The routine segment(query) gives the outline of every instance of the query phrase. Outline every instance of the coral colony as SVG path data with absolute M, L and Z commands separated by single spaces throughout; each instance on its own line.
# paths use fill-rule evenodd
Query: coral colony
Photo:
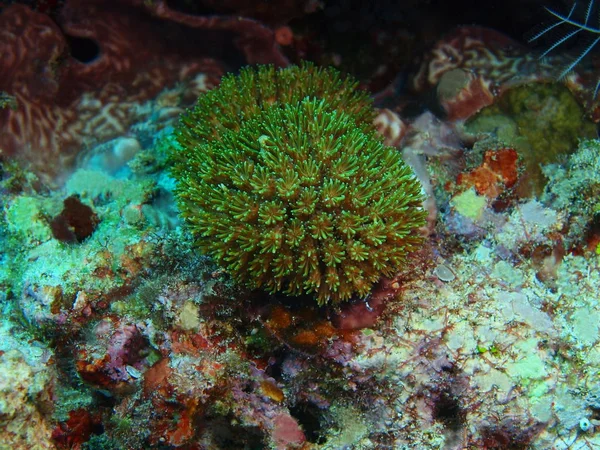
M 219 87 L 204 95 L 176 131 L 177 147 L 173 154 L 174 166 L 173 174 L 178 183 L 176 191 L 183 217 L 199 240 L 198 245 L 239 281 L 274 292 L 281 291 L 291 295 L 314 294 L 319 303 L 347 301 L 353 295 L 368 296 L 373 284 L 383 276 L 394 276 L 408 254 L 421 240 L 417 229 L 425 224 L 419 184 L 397 150 L 383 145 L 373 126 L 374 113 L 365 93 L 357 91 L 351 80 L 341 80 L 337 72 L 305 65 L 277 71 L 270 67 L 243 70 L 238 77 L 226 76 Z
M 567 3 L 564 11 L 540 1 L 484 2 L 475 10 L 470 1 L 388 2 L 285 0 L 281 2 L 122 0 L 29 1 L 0 4 L 0 450 L 416 449 L 577 450 L 600 448 L 600 160 L 597 44 L 597 2 Z M 539 23 L 546 7 L 551 23 Z

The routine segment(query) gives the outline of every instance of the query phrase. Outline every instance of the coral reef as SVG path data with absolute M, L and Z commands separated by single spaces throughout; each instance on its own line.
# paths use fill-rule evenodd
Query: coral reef
M 598 143 L 588 118 L 598 120 L 597 60 L 587 57 L 558 85 L 556 78 L 571 56 L 554 51 L 548 60 L 509 37 L 538 20 L 540 0 L 515 0 L 472 8 L 472 2 L 384 2 L 288 0 L 281 2 L 159 0 L 27 1 L 1 5 L 0 53 L 5 56 L 0 73 L 0 183 L 0 450 L 339 449 L 472 449 L 591 450 L 600 447 L 600 227 Z M 364 284 L 353 258 L 361 256 L 355 243 L 372 235 L 368 258 L 385 259 L 386 243 L 376 244 L 375 228 L 409 217 L 415 222 L 397 244 L 401 263 L 379 260 L 378 276 Z M 340 289 L 319 296 L 333 277 L 299 283 L 298 296 L 285 295 L 291 280 L 269 268 L 283 256 L 304 277 L 303 264 L 337 268 L 353 295 L 341 302 Z M 277 67 L 308 56 L 337 70 L 307 64 L 278 71 Z M 350 219 L 371 214 L 372 226 L 352 234 Z M 316 193 L 304 216 L 299 216 L 300 190 Z M 298 244 L 319 243 L 307 254 L 290 252 L 294 236 Z M 274 64 L 268 67 L 238 69 L 247 62 Z M 247 282 L 227 267 L 247 268 Z M 482 24 L 448 31 L 457 21 Z M 511 12 L 510 26 L 502 27 L 502 12 Z M 347 234 L 336 231 L 345 216 Z M 243 257 L 251 248 L 254 267 Z M 309 177 L 323 168 L 323 180 Z
M 600 186 L 600 148 L 597 140 L 585 140 L 580 143 L 579 150 L 569 157 L 564 165 L 552 164 L 544 167 L 544 173 L 550 180 L 542 197 L 542 201 L 568 214 L 567 228 L 563 233 L 563 238 L 567 247 L 581 247 L 590 246 L 593 251 L 597 248 L 598 221 L 600 210 L 600 203 L 598 202 Z
M 52 351 L 40 342 L 33 346 L 26 342 L 27 336 L 16 326 L 4 321 L 0 327 L 0 443 L 0 449 L 56 449 L 51 437 L 52 425 L 48 418 L 53 409 L 54 398 L 53 394 L 57 375 L 51 360 Z M 10 310 L 4 306 L 2 315 L 10 314 Z
M 209 57 L 222 57 L 226 30 L 237 30 L 247 41 L 248 61 L 253 62 L 275 62 L 285 65 L 285 60 L 275 60 L 265 55 L 253 57 L 250 43 L 256 44 L 259 35 L 273 42 L 273 31 L 250 19 L 187 16 L 173 11 L 161 2 L 127 2 L 130 6 L 113 1 L 98 0 L 93 2 L 70 1 L 61 7 L 58 24 L 49 16 L 18 4 L 3 8 L 0 18 L 2 33 L 1 52 L 8 56 L 0 69 L 0 90 L 13 97 L 15 107 L 0 109 L 0 121 L 3 125 L 0 135 L 0 147 L 5 155 L 15 155 L 31 164 L 32 168 L 50 182 L 70 168 L 82 146 L 90 148 L 97 144 L 125 134 L 133 123 L 142 121 L 152 114 L 164 114 L 168 111 L 152 111 L 147 102 L 155 97 L 165 88 L 180 83 L 175 106 L 184 107 L 192 102 L 199 93 L 216 85 L 223 71 L 221 62 Z M 205 43 L 202 47 L 181 44 L 191 40 Z M 163 127 L 175 116 L 171 114 L 164 117 Z M 154 40 L 155 33 L 163 33 L 164 40 Z M 176 31 L 168 23 L 182 24 Z M 184 30 L 189 37 L 183 40 Z
M 117 180 L 99 171 L 81 169 L 73 174 L 62 192 L 56 191 L 51 198 L 38 194 L 24 195 L 8 201 L 5 207 L 7 229 L 11 234 L 11 239 L 7 241 L 7 248 L 19 248 L 16 259 L 10 261 L 9 267 L 21 274 L 20 283 L 24 283 L 20 288 L 15 285 L 10 289 L 22 292 L 22 310 L 29 321 L 39 324 L 50 321 L 59 323 L 76 314 L 88 315 L 100 304 L 105 304 L 111 295 L 124 289 L 137 277 L 142 274 L 153 257 L 152 251 L 155 246 L 146 230 L 152 226 L 141 206 L 151 197 L 154 186 L 151 182 L 139 183 L 128 180 Z M 69 199 L 75 195 L 94 206 L 97 225 L 95 229 L 87 228 L 84 239 L 77 239 L 83 230 L 70 230 L 67 223 L 60 222 L 65 226 L 64 234 L 57 232 L 56 217 L 61 217 L 64 198 Z M 116 224 L 123 222 L 127 224 L 118 235 L 113 235 Z M 83 217 L 79 214 L 78 219 L 83 222 Z
M 562 68 L 569 59 L 561 54 L 542 59 L 511 38 L 491 29 L 475 26 L 465 26 L 457 29 L 439 41 L 424 59 L 418 71 L 412 79 L 412 87 L 417 91 L 425 91 L 437 86 L 437 94 L 441 104 L 452 120 L 469 118 L 486 106 L 493 104 L 496 98 L 501 96 L 509 89 L 534 83 L 554 82 L 560 78 Z M 574 72 L 565 78 L 565 85 L 583 108 L 590 119 L 597 123 L 600 119 L 600 105 L 595 95 L 596 80 L 582 67 L 579 73 Z
M 356 91 L 353 81 L 341 79 L 337 72 L 306 66 L 276 71 L 271 67 L 242 71 L 238 77 L 226 77 L 218 88 L 201 97 L 193 111 L 183 117 L 177 132 L 178 145 L 173 150 L 174 167 L 172 172 L 178 183 L 177 192 L 182 215 L 198 239 L 198 245 L 239 281 L 256 288 L 263 287 L 272 292 L 282 291 L 290 295 L 314 294 L 320 303 L 345 301 L 355 294 L 366 297 L 372 285 L 383 276 L 392 276 L 420 240 L 418 229 L 424 224 L 419 186 L 396 150 L 383 145 L 372 124 L 373 115 L 364 93 Z
M 578 138 L 590 138 L 596 136 L 596 127 L 592 122 L 584 118 L 584 112 L 567 89 L 557 84 L 535 84 L 508 89 L 493 105 L 486 108 L 467 122 L 466 129 L 471 133 L 491 133 L 506 145 L 515 147 L 522 159 L 527 175 L 526 185 L 523 179 L 521 189 L 523 193 L 530 191 L 541 193 L 545 182 L 540 166 L 559 161 L 577 149 Z

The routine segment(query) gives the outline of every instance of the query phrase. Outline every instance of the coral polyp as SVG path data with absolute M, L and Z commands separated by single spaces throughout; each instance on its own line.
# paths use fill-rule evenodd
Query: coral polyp
M 238 76 L 226 75 L 219 87 L 200 97 L 195 108 L 182 117 L 172 154 L 172 173 L 177 182 L 176 193 L 182 215 L 202 250 L 213 258 L 238 281 L 251 287 L 292 295 L 311 294 L 321 303 L 346 301 L 354 295 L 365 296 L 381 277 L 393 275 L 405 261 L 407 253 L 417 248 L 421 240 L 418 230 L 424 223 L 421 187 L 396 149 L 385 146 L 373 126 L 374 111 L 366 93 L 356 89 L 356 82 L 332 69 L 321 69 L 305 63 L 300 67 L 277 70 L 270 66 L 243 69 Z

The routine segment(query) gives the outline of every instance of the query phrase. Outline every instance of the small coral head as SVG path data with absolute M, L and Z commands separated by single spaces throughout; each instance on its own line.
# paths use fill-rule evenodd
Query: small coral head
M 251 287 L 292 295 L 313 294 L 320 303 L 345 301 L 354 295 L 366 296 L 379 277 L 393 275 L 404 262 L 406 255 L 421 243 L 418 229 L 425 223 L 420 185 L 394 148 L 384 146 L 372 123 L 375 114 L 367 94 L 356 89 L 356 83 L 335 71 L 305 65 L 278 70 L 270 66 L 243 69 L 238 76 L 226 75 L 219 87 L 200 97 L 194 109 L 183 115 L 176 133 L 177 143 L 171 152 L 172 173 L 177 182 L 176 194 L 182 215 L 203 251 L 214 258 L 237 280 Z

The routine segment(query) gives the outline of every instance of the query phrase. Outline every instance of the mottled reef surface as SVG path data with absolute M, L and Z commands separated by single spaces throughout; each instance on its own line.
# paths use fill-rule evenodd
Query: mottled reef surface
M 0 106 L 0 450 L 37 449 L 594 449 L 600 447 L 600 182 L 598 63 L 594 47 L 597 2 L 493 2 L 477 9 L 467 2 L 436 1 L 324 2 L 314 0 L 250 1 L 45 0 L 1 3 L 0 12 Z M 219 104 L 218 89 L 225 73 L 249 77 L 248 64 L 281 80 L 262 87 L 229 79 L 228 104 Z M 286 92 L 282 69 L 307 60 L 324 69 L 325 83 L 309 70 Z M 339 73 L 357 80 L 357 85 L 329 83 Z M 412 232 L 415 237 L 402 252 L 391 251 Z M 301 148 L 315 161 L 304 164 L 295 151 Z M 419 189 L 418 195 L 397 195 L 396 189 Z M 322 85 L 342 87 L 335 97 Z M 358 96 L 334 102 L 355 88 Z M 408 216 L 416 226 L 397 227 Z M 195 103 L 208 109 L 189 113 Z

